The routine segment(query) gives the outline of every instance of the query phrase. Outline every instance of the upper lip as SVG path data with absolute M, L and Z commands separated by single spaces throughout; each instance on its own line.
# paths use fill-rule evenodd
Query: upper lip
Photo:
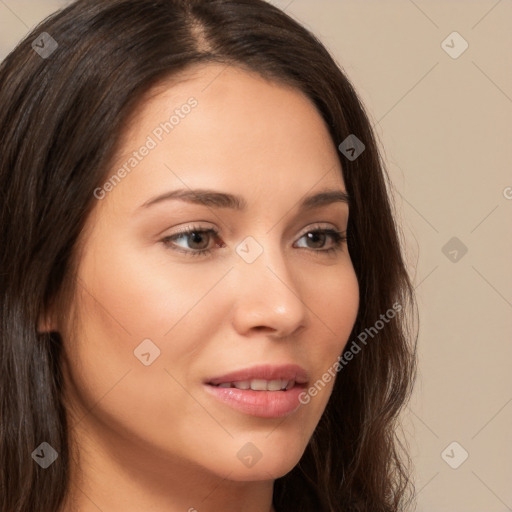
M 206 384 L 211 384 L 215 385 L 240 381 L 249 381 L 254 379 L 271 380 L 283 380 L 294 381 L 298 384 L 304 384 L 308 382 L 308 375 L 305 369 L 300 366 L 295 364 L 273 365 L 264 364 L 266 365 L 258 365 L 228 373 L 223 375 L 210 378 L 205 381 Z

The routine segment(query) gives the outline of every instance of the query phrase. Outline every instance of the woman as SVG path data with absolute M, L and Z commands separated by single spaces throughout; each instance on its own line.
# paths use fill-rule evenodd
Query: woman
M 1 63 L 0 76 L 2 281 L 0 482 L 2 511 L 65 512 L 159 510 L 276 512 L 295 511 L 405 511 L 411 486 L 397 435 L 397 415 L 410 395 L 415 369 L 415 343 L 405 313 L 415 305 L 387 193 L 387 182 L 369 121 L 350 83 L 318 40 L 284 13 L 260 0 L 78 0 L 42 23 Z

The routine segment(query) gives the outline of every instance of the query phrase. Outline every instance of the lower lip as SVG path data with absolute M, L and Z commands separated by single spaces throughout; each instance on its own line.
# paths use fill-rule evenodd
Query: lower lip
M 300 407 L 299 396 L 304 390 L 304 387 L 296 385 L 291 389 L 286 391 L 265 391 L 243 390 L 235 388 L 225 388 L 206 384 L 205 386 L 207 391 L 220 401 L 231 407 L 249 415 L 265 418 L 276 418 L 286 416 L 294 412 Z

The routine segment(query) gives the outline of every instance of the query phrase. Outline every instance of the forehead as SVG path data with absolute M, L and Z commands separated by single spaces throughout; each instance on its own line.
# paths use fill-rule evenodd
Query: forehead
M 310 99 L 299 90 L 283 84 L 268 80 L 255 73 L 231 66 L 208 64 L 191 68 L 153 88 L 138 105 L 124 131 L 111 174 L 135 158 L 134 153 L 145 146 L 152 146 L 129 172 L 129 179 L 124 179 L 116 191 L 123 189 L 126 195 L 129 190 L 139 198 L 175 188 L 221 188 L 244 195 L 259 194 L 270 199 L 284 193 L 291 197 L 299 197 L 314 187 L 337 186 L 344 189 L 341 167 L 336 148 L 323 119 Z
M 151 133 L 160 125 L 172 121 L 168 135 L 163 142 L 168 144 L 184 142 L 185 137 L 196 142 L 196 152 L 207 148 L 206 143 L 213 140 L 224 141 L 227 136 L 237 143 L 231 148 L 255 146 L 260 141 L 266 142 L 268 146 L 259 148 L 262 155 L 269 146 L 285 148 L 291 147 L 309 149 L 314 145 L 319 151 L 333 149 L 327 126 L 314 104 L 302 91 L 289 85 L 267 79 L 256 73 L 233 66 L 210 63 L 191 67 L 153 87 L 142 99 L 132 113 L 124 131 L 124 142 L 130 143 Z M 191 109 L 185 104 L 192 98 L 198 106 Z

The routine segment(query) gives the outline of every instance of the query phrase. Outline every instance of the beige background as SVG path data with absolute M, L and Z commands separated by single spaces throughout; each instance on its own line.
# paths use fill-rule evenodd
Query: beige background
M 397 203 L 407 244 L 407 253 L 420 305 L 420 374 L 414 397 L 403 418 L 415 466 L 418 511 L 493 512 L 512 510 L 512 341 L 512 278 L 511 259 L 512 165 L 512 2 L 508 0 L 455 1 L 413 0 L 356 1 L 352 0 L 272 0 L 312 30 L 334 54 L 365 101 L 385 151 L 385 158 L 396 189 Z M 0 60 L 4 57 L 31 28 L 53 10 L 67 3 L 59 0 L 0 0 Z M 442 42 L 455 30 L 470 44 L 467 50 L 454 60 L 443 48 Z M 465 255 L 450 253 L 455 248 L 441 249 L 454 236 L 469 249 Z M 461 48 L 461 41 L 452 37 L 447 40 L 452 52 Z M 456 470 L 447 465 L 459 462 L 464 448 L 470 455 Z M 446 450 L 454 440 L 461 446 Z

